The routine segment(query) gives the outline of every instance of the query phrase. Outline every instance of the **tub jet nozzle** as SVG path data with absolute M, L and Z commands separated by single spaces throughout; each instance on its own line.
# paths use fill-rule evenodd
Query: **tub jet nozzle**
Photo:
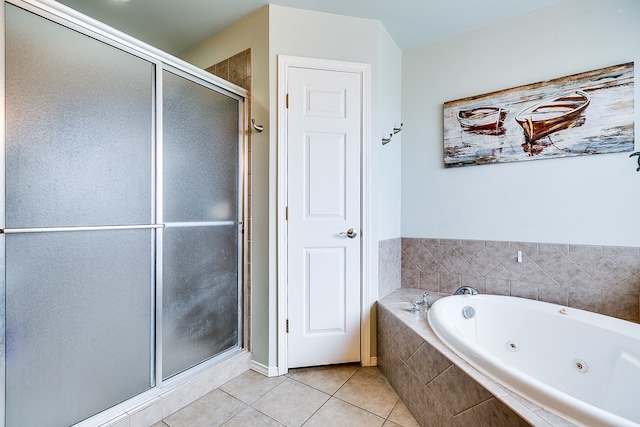
M 465 306 L 462 310 L 462 314 L 466 319 L 470 319 L 474 317 L 475 315 L 475 310 L 473 307 L 469 306 Z

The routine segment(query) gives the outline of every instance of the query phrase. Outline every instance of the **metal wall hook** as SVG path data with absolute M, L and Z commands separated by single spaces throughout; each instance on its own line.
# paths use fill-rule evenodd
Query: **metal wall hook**
M 638 156 L 638 169 L 637 167 L 636 171 L 640 172 L 640 151 L 638 152 L 631 153 L 629 157 Z
M 389 136 L 389 138 L 382 138 L 382 145 L 385 145 L 392 141 L 393 135 L 394 135 L 402 131 L 403 127 L 403 122 L 402 124 L 401 122 L 400 127 L 395 127 L 394 126 L 393 131 Z
M 252 117 L 251 122 L 252 126 L 254 130 L 258 132 L 258 133 L 263 132 L 265 126 L 256 124 L 254 117 L 253 119 Z

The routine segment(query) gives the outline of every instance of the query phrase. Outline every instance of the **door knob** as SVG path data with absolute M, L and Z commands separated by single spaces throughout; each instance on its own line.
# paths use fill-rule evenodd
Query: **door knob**
M 356 237 L 358 233 L 352 228 L 350 228 L 345 232 L 340 232 L 339 235 L 346 235 L 347 237 L 352 239 Z

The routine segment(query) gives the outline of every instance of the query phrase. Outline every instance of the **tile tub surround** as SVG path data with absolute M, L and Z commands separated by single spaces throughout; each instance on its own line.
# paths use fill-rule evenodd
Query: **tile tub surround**
M 402 270 L 401 266 L 402 252 L 402 238 L 384 240 L 379 242 L 379 255 L 378 274 L 379 298 L 383 298 L 400 287 Z
M 574 425 L 510 391 L 485 376 L 451 351 L 440 341 L 430 327 L 425 316 L 412 314 L 409 310 L 413 301 L 418 299 L 424 290 L 403 288 L 378 301 L 377 307 L 378 349 L 378 366 L 422 427 L 461 426 L 511 427 L 524 426 L 564 427 Z M 432 300 L 446 294 L 432 295 Z
M 464 285 L 474 287 L 481 293 L 522 297 L 554 303 L 607 315 L 639 323 L 640 267 L 640 247 L 590 246 L 580 245 L 514 242 L 413 238 L 402 238 L 402 287 L 422 289 L 437 292 L 452 293 L 459 287 Z M 522 251 L 522 263 L 517 262 L 517 251 Z

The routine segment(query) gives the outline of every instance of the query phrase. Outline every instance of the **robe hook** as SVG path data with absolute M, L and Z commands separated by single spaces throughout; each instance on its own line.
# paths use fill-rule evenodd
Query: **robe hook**
M 640 151 L 631 153 L 629 157 L 638 156 L 638 169 L 637 167 L 636 171 L 640 172 Z
M 252 117 L 251 122 L 252 126 L 254 130 L 258 132 L 258 133 L 263 132 L 265 126 L 256 124 L 254 117 L 253 119 Z

